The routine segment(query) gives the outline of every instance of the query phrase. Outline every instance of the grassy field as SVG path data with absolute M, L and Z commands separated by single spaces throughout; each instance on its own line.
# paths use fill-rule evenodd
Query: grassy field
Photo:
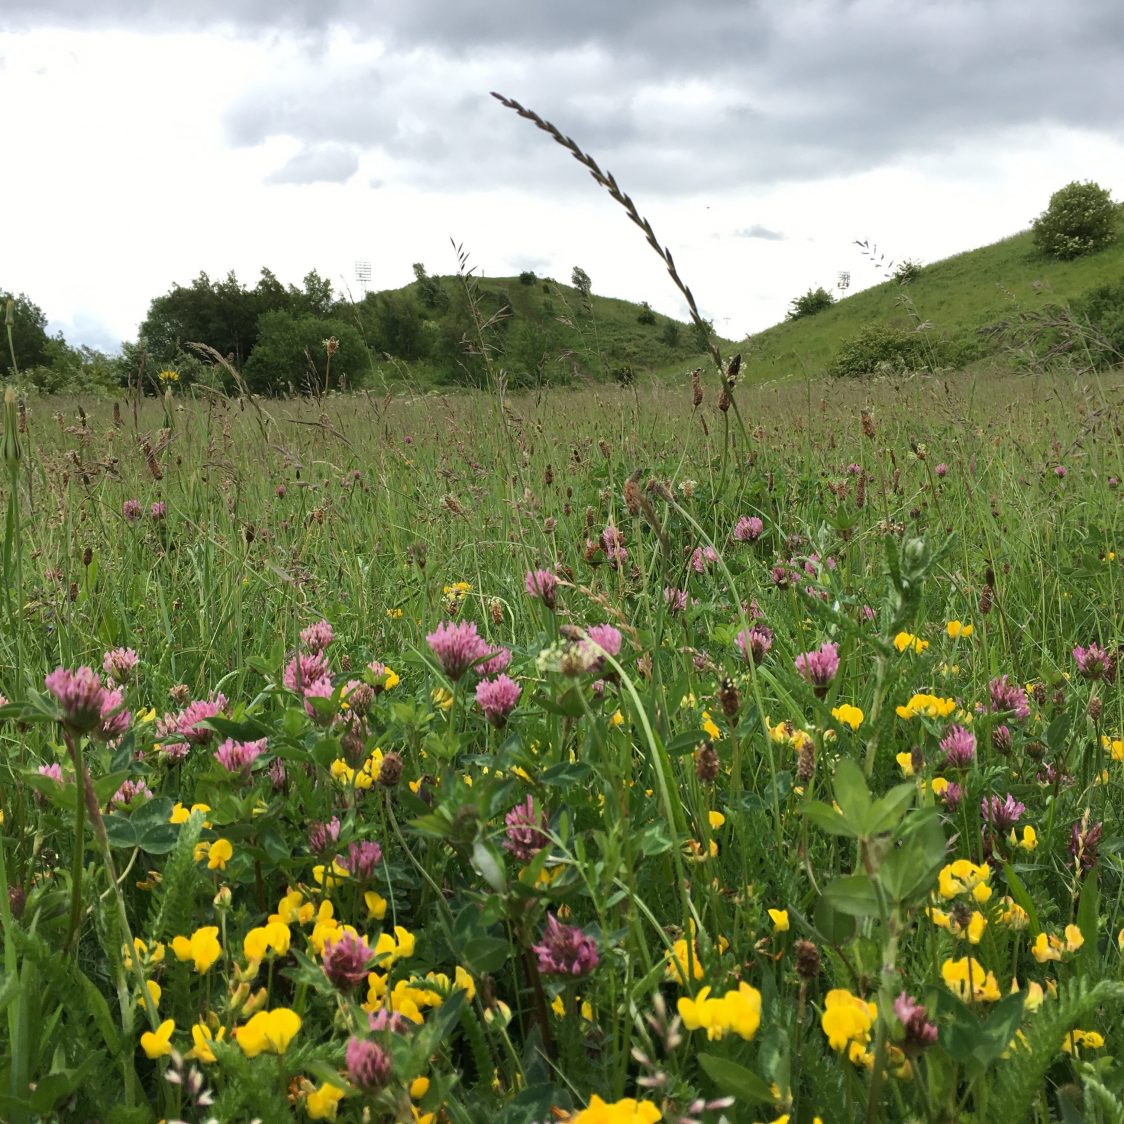
M 1121 372 L 1080 381 L 992 371 L 986 377 L 740 386 L 724 412 L 714 384 L 588 389 L 522 396 L 327 397 L 321 404 L 219 399 L 34 400 L 6 405 L 0 709 L 4 973 L 0 989 L 0 1117 L 67 1120 L 616 1121 L 1118 1121 L 1124 1118 L 1121 831 L 1124 823 L 1124 706 L 1116 678 L 1123 590 Z

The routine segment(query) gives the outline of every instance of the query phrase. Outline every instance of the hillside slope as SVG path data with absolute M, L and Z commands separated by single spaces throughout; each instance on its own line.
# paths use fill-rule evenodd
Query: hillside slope
M 843 343 L 874 323 L 912 331 L 923 323 L 932 337 L 949 345 L 949 351 L 968 360 L 994 354 L 997 344 L 981 336 L 980 330 L 1023 312 L 1054 304 L 1068 304 L 1095 288 L 1124 280 L 1124 235 L 1101 252 L 1066 262 L 1049 259 L 1035 250 L 1028 230 L 993 244 L 924 266 L 919 276 L 907 285 L 889 281 L 842 299 L 833 306 L 815 315 L 775 325 L 744 343 L 753 375 L 765 379 L 804 374 L 817 376 L 826 373 Z

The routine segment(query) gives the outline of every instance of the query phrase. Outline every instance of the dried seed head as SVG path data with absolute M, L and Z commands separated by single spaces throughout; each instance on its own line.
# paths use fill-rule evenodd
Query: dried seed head
M 740 709 L 741 701 L 736 685 L 728 678 L 724 678 L 721 682 L 718 689 L 718 697 L 723 714 L 732 723 L 736 723 Z
M 1087 713 L 1090 719 L 1095 723 L 1099 721 L 1101 717 L 1103 706 L 1101 699 L 1094 695 L 1089 701 L 1087 707 Z
M 378 776 L 378 783 L 384 787 L 391 788 L 397 785 L 401 778 L 404 766 L 403 758 L 395 751 L 390 751 L 383 756 Z
M 796 771 L 798 779 L 805 784 L 813 778 L 815 770 L 815 755 L 814 744 L 810 738 L 803 742 L 799 752 Z
M 802 939 L 797 939 L 794 944 L 795 962 L 796 971 L 802 979 L 809 980 L 813 979 L 819 975 L 821 968 L 821 955 L 819 949 L 813 942 Z
M 695 760 L 696 774 L 699 780 L 704 783 L 713 783 L 719 775 L 719 759 L 712 741 L 708 739 L 699 744 L 695 753 Z
M 691 377 L 692 389 L 692 405 L 696 408 L 700 406 L 703 402 L 704 397 L 701 379 L 702 372 L 700 368 L 696 368 L 693 372 Z
M 875 427 L 872 416 L 868 410 L 864 409 L 861 412 L 861 424 L 862 432 L 868 439 L 874 439 L 876 435 Z
M 989 583 L 982 588 L 979 600 L 978 611 L 981 616 L 986 616 L 990 613 L 994 603 L 994 593 L 993 588 Z

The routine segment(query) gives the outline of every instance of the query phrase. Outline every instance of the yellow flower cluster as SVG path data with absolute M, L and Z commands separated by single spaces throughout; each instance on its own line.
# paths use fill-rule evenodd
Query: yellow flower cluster
M 192 961 L 197 972 L 205 974 L 222 954 L 217 926 L 205 926 L 196 930 L 190 937 L 176 936 L 172 942 L 172 950 L 180 962 Z
M 958 620 L 953 620 L 946 623 L 947 636 L 951 639 L 969 638 L 974 631 L 974 626 L 969 623 L 963 623 Z
M 696 981 L 703 980 L 704 972 L 700 959 L 698 946 L 694 939 L 696 926 L 692 920 L 691 926 L 692 934 L 692 943 L 690 951 L 687 938 L 680 938 L 673 943 L 671 951 L 667 955 L 665 973 L 668 978 L 682 985 L 686 983 L 689 977 Z M 728 939 L 720 936 L 717 942 L 719 952 L 725 952 L 729 946 Z
M 896 707 L 896 712 L 902 719 L 910 719 L 915 717 L 940 718 L 948 717 L 956 712 L 957 706 L 955 699 L 942 697 L 923 693 L 914 693 L 904 706 L 900 705 Z
M 864 720 L 864 712 L 859 707 L 844 703 L 832 709 L 832 716 L 840 723 L 848 726 L 853 730 L 857 730 Z
M 606 1102 L 594 1093 L 587 1107 L 571 1117 L 570 1124 L 655 1124 L 663 1119 L 660 1109 L 652 1102 L 626 1098 L 610 1103 Z
M 966 936 L 970 943 L 974 945 L 979 944 L 987 925 L 987 920 L 979 910 L 973 910 L 966 922 L 962 921 L 954 914 L 947 913 L 934 907 L 929 907 L 926 912 L 932 922 L 936 925 L 949 931 L 954 937 L 961 939 Z
M 915 654 L 919 654 L 926 650 L 929 646 L 929 642 L 913 634 L 902 631 L 898 633 L 894 639 L 894 645 L 899 653 L 904 653 L 907 649 L 912 650 Z
M 1037 935 L 1031 951 L 1038 963 L 1043 964 L 1048 962 L 1061 960 L 1064 954 L 1078 951 L 1084 945 L 1084 938 L 1080 929 L 1075 925 L 1071 924 L 1066 926 L 1064 933 L 1064 939 L 1052 934 L 1041 932 Z
M 687 1030 L 706 1029 L 708 1040 L 720 1039 L 731 1032 L 747 1040 L 752 1039 L 760 1026 L 761 1006 L 761 992 L 742 981 L 736 990 L 727 991 L 721 998 L 710 998 L 710 987 L 702 988 L 695 999 L 681 997 L 678 1001 L 678 1011 Z
M 283 1054 L 301 1026 L 301 1017 L 294 1011 L 286 1007 L 258 1012 L 244 1025 L 235 1029 L 234 1036 L 239 1046 L 248 1058 L 253 1058 L 263 1053 Z
M 997 981 L 993 972 L 986 972 L 980 963 L 972 957 L 964 957 L 958 960 L 946 959 L 942 965 L 941 973 L 946 986 L 965 1002 L 997 1002 L 1001 997 Z
M 207 860 L 208 870 L 225 870 L 227 862 L 233 857 L 233 844 L 227 839 L 221 838 L 211 842 L 202 841 L 195 845 L 193 853 L 194 861 L 199 862 Z
M 1109 753 L 1113 760 L 1119 762 L 1124 761 L 1124 739 L 1118 738 L 1111 738 L 1106 735 L 1102 735 L 1101 740 L 1102 747 Z
M 354 769 L 342 758 L 335 759 L 330 766 L 330 774 L 341 786 L 361 790 L 368 790 L 376 783 L 381 769 L 384 755 L 380 747 L 376 747 L 358 771 Z
M 770 739 L 775 743 L 791 746 L 797 753 L 813 740 L 808 732 L 795 728 L 791 722 L 785 721 L 779 722 L 775 726 L 771 724 L 771 719 L 766 718 L 766 725 Z
M 400 980 L 388 990 L 389 974 L 369 973 L 367 1002 L 362 1006 L 371 1014 L 382 1008 L 399 1014 L 418 1025 L 424 1020 L 423 1010 L 439 1007 L 456 989 L 466 991 L 466 999 L 471 1002 L 476 993 L 475 983 L 469 972 L 457 965 L 452 982 L 445 973 L 428 972 L 426 976 Z
M 969 893 L 976 903 L 983 904 L 988 901 L 992 894 L 990 882 L 992 871 L 987 863 L 977 865 L 966 859 L 958 859 L 942 868 L 939 875 L 939 892 L 943 898 L 950 899 Z
M 1065 1037 L 1062 1048 L 1064 1052 L 1072 1054 L 1079 1054 L 1080 1048 L 1100 1049 L 1104 1046 L 1105 1039 L 1099 1032 L 1075 1029 Z
M 877 1004 L 864 1000 L 845 989 L 831 989 L 825 997 L 824 1011 L 821 1017 L 821 1026 L 832 1049 L 838 1052 L 848 1049 L 851 1060 L 863 1064 L 877 1012 Z
M 186 823 L 192 813 L 199 812 L 205 814 L 211 810 L 209 805 L 198 803 L 191 805 L 190 809 L 185 808 L 182 803 L 176 802 L 173 807 L 169 822 L 175 824 Z M 204 819 L 203 826 L 209 829 L 212 825 Z

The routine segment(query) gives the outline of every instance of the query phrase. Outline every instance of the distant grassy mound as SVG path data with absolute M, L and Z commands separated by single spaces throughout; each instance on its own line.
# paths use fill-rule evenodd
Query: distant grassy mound
M 1061 329 L 1051 327 L 1051 319 L 1032 316 L 1051 306 L 1073 310 L 1081 321 L 1087 295 L 1104 286 L 1119 285 L 1124 277 L 1124 237 L 1119 236 L 1109 247 L 1088 256 L 1064 262 L 1046 257 L 1034 248 L 1029 230 L 996 243 L 922 267 L 918 276 L 905 286 L 892 280 L 855 294 L 814 315 L 778 324 L 755 336 L 745 345 L 751 373 L 762 380 L 799 374 L 866 373 L 856 369 L 836 370 L 841 359 L 845 368 L 856 350 L 863 355 L 884 356 L 887 363 L 916 368 L 959 368 L 1012 351 L 1019 343 L 1020 323 L 1025 337 L 1036 328 L 1052 342 Z M 1012 330 L 1003 338 L 987 329 L 1007 323 Z
M 647 305 L 593 294 L 554 280 L 526 274 L 521 277 L 423 277 L 399 289 L 369 295 L 354 308 L 360 322 L 382 312 L 382 321 L 416 314 L 420 319 L 416 352 L 408 366 L 417 375 L 438 384 L 482 385 L 487 381 L 489 364 L 515 387 L 563 385 L 586 380 L 608 380 L 624 383 L 667 370 L 682 370 L 707 361 L 705 343 L 694 326 L 656 312 Z

